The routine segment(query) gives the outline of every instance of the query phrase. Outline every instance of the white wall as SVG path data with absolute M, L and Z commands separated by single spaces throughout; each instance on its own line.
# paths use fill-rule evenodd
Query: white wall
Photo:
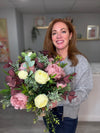
M 24 45 L 23 40 L 24 40 L 23 35 L 23 23 L 22 19 L 23 19 L 21 14 L 19 12 L 12 8 L 8 9 L 0 9 L 0 18 L 5 18 L 7 21 L 8 37 L 9 46 L 10 56 L 11 60 L 15 61 L 17 58 L 20 52 L 24 49 Z
M 17 29 L 18 40 L 19 54 L 25 49 L 24 46 L 24 35 L 23 22 L 23 16 L 20 12 L 16 10 L 16 15 Z
M 100 74 L 93 74 L 93 83 L 94 83 L 92 91 L 91 91 L 89 96 L 87 100 L 81 104 L 81 106 L 79 114 L 79 120 L 82 121 L 100 121 Z
M 18 55 L 19 52 L 18 47 L 18 40 L 17 31 L 16 20 L 15 9 L 11 8 L 13 9 L 0 9 L 0 18 L 4 18 L 7 19 L 7 23 L 8 33 L 8 40 L 9 44 L 10 58 L 13 60 L 15 60 Z

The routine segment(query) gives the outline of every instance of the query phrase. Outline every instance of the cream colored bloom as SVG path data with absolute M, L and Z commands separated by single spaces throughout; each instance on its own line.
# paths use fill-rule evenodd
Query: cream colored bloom
M 19 70 L 18 77 L 21 79 L 26 79 L 28 75 L 28 72 L 27 72 L 23 70 L 21 70 L 20 72 Z
M 38 82 L 40 84 L 46 84 L 46 82 L 50 80 L 49 76 L 47 75 L 49 74 L 41 70 L 37 70 L 35 73 L 35 78 L 36 82 Z
M 48 97 L 44 94 L 40 94 L 34 99 L 35 103 L 35 106 L 39 108 L 45 107 L 47 105 L 48 101 Z
M 31 56 L 32 54 L 32 52 L 28 52 L 28 56 Z

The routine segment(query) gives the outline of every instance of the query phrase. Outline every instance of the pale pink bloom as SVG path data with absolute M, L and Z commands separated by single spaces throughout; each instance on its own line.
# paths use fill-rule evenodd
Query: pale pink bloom
M 26 62 L 22 63 L 19 69 L 20 70 L 26 70 L 27 72 L 31 71 L 35 72 L 35 67 L 34 66 L 27 68 L 28 67 L 23 67 L 25 66 L 23 65 L 27 63 Z
M 52 58 L 47 59 L 50 61 L 48 62 L 51 62 L 55 60 Z
M 59 79 L 65 76 L 66 75 L 63 69 L 56 64 L 50 64 L 46 67 L 45 71 L 48 72 L 48 75 L 52 75 L 52 76 L 56 74 L 57 75 L 53 78 L 58 79 Z
M 57 88 L 61 87 L 62 88 L 66 87 L 68 85 L 66 83 L 58 82 L 57 83 Z
M 20 110 L 25 109 L 26 109 L 26 106 L 28 97 L 22 93 L 18 93 L 12 96 L 11 97 L 10 101 L 12 105 L 12 107 L 13 105 L 15 109 L 22 109 Z

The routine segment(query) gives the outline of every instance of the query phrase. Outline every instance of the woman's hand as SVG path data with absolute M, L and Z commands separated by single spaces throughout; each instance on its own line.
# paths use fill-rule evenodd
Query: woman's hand
M 57 101 L 53 101 L 55 102 L 51 102 L 49 108 L 51 109 L 56 107 L 57 105 Z

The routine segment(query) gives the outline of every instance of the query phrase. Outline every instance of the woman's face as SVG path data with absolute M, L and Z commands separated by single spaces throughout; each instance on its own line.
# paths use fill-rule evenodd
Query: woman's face
M 69 32 L 68 28 L 66 24 L 62 22 L 58 22 L 56 23 L 55 23 L 52 29 L 52 39 L 53 43 L 56 48 L 56 50 L 68 49 L 69 40 L 71 39 L 72 35 L 72 33 L 69 33 Z

